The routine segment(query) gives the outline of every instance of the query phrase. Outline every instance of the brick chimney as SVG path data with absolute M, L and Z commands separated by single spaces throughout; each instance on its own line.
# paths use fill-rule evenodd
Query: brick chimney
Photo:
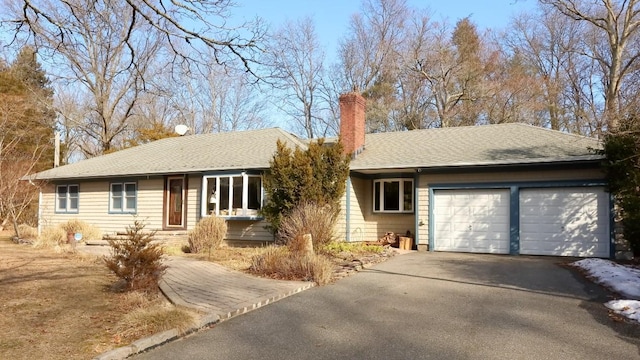
M 358 92 L 352 92 L 343 94 L 339 97 L 340 113 L 340 132 L 345 154 L 350 154 L 354 158 L 364 150 L 365 140 L 365 100 Z

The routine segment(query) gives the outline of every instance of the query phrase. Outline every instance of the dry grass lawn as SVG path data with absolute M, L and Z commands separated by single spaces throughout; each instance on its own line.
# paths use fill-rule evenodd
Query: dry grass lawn
M 177 308 L 169 303 L 161 296 L 150 298 L 136 293 L 128 294 L 116 292 L 113 288 L 117 278 L 107 270 L 101 259 L 94 256 L 75 254 L 68 251 L 56 252 L 51 249 L 36 249 L 31 246 L 13 244 L 6 233 L 0 233 L 0 330 L 3 334 L 0 338 L 0 359 L 88 359 L 108 350 L 128 344 L 135 340 L 167 329 L 188 327 L 199 314 Z M 211 257 L 206 254 L 184 254 L 177 248 L 168 248 L 166 252 L 170 255 L 186 256 L 216 262 L 233 269 L 246 272 L 250 268 L 252 256 L 265 253 L 266 248 L 243 248 L 223 247 L 212 252 Z M 343 262 L 351 260 L 356 252 L 350 247 L 347 252 L 340 248 L 332 254 L 337 268 Z
M 177 255 L 193 258 L 205 261 L 211 261 L 233 270 L 242 271 L 247 271 L 251 265 L 251 259 L 253 256 L 263 254 L 266 248 L 262 247 L 258 247 L 254 248 L 250 247 L 228 247 L 226 246 L 213 250 L 210 258 L 208 254 L 188 254 L 182 253 Z
M 6 234 L 0 234 L 0 326 L 0 359 L 87 359 L 113 348 L 123 346 L 139 338 L 172 328 L 185 328 L 192 322 L 194 314 L 174 307 L 161 297 L 150 298 L 136 294 L 124 294 L 113 291 L 112 286 L 117 280 L 98 258 L 69 253 L 57 253 L 50 249 L 36 249 L 27 245 L 17 245 L 11 242 Z

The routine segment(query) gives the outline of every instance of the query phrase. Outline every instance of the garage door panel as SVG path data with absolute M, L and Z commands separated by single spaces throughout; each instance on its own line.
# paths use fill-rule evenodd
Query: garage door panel
M 551 242 L 537 241 L 522 247 L 520 251 L 524 254 L 532 254 L 558 256 L 592 257 L 596 254 L 607 253 L 609 247 L 599 243 L 571 242 L 563 242 L 559 243 L 555 241 Z
M 608 195 L 601 186 L 588 188 L 563 188 L 523 189 L 520 193 L 520 254 L 540 255 L 595 257 L 609 257 L 609 204 Z
M 489 189 L 487 190 L 438 190 L 434 192 L 434 249 L 440 251 L 452 251 L 490 253 L 509 253 L 509 191 L 502 189 Z

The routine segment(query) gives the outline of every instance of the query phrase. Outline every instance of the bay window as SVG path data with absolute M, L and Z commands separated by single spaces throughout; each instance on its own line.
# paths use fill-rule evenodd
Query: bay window
M 263 198 L 262 177 L 259 175 L 251 175 L 244 173 L 239 174 L 207 176 L 203 176 L 203 199 L 202 216 L 212 215 L 234 217 L 256 217 L 262 206 Z

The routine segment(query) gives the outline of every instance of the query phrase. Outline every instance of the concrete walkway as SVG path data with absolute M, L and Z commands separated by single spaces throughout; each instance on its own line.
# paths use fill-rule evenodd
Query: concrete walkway
M 194 309 L 208 314 L 215 313 L 223 320 L 238 315 L 309 288 L 313 286 L 311 282 L 275 280 L 256 277 L 228 269 L 220 265 L 210 262 L 180 257 L 169 257 L 167 262 L 168 268 L 160 283 L 160 288 L 170 301 L 177 305 Z

